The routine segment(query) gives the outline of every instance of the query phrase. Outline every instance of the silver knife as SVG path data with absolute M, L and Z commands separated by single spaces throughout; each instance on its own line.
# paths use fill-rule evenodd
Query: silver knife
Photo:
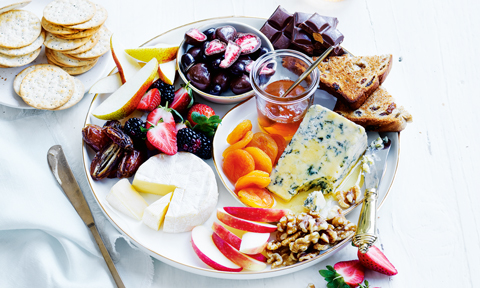
M 92 214 L 81 190 L 69 166 L 61 146 L 59 145 L 55 145 L 50 148 L 47 155 L 48 163 L 53 174 L 71 203 L 81 218 L 90 230 L 112 275 L 117 287 L 121 288 L 125 287 L 106 248 L 96 227 Z
M 362 159 L 365 179 L 365 187 L 366 187 L 364 199 L 357 227 L 356 233 L 353 239 L 353 244 L 358 247 L 361 253 L 366 253 L 378 238 L 376 235 L 376 218 L 378 191 L 377 192 L 378 186 L 385 170 L 387 161 L 386 161 L 391 145 L 391 140 L 386 137 L 382 139 L 379 137 L 371 143 Z

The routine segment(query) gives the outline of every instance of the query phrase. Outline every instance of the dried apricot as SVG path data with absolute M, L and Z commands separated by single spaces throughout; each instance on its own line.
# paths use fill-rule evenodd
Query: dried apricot
M 272 162 L 273 163 L 274 163 L 278 152 L 278 147 L 274 139 L 269 135 L 265 133 L 261 132 L 258 132 L 254 134 L 252 139 L 248 145 L 245 146 L 250 147 L 255 147 L 259 148 L 269 156 Z
M 285 141 L 284 137 L 278 134 L 270 134 L 270 135 L 274 140 L 276 143 L 278 148 L 278 152 L 275 160 L 273 164 L 274 165 L 276 165 L 277 164 L 279 159 L 283 153 L 287 145 L 286 141 Z
M 270 181 L 269 173 L 263 171 L 255 170 L 246 175 L 239 178 L 235 184 L 235 189 L 238 191 L 248 187 L 256 187 L 263 188 L 267 187 L 271 180 Z
M 239 178 L 253 171 L 255 167 L 255 163 L 253 157 L 249 153 L 245 151 L 240 149 L 236 149 L 227 154 L 224 158 L 222 167 L 224 172 L 227 177 L 232 183 L 236 183 Z
M 253 158 L 255 162 L 255 170 L 260 170 L 269 173 L 272 171 L 272 162 L 269 156 L 259 148 L 255 147 L 247 147 L 243 149 L 248 152 Z
M 235 143 L 227 148 L 226 148 L 222 154 L 223 157 L 225 157 L 229 152 L 237 149 L 241 149 L 245 147 L 252 140 L 253 136 L 254 135 L 252 131 L 247 131 L 247 132 L 243 138 L 239 141 Z
M 263 188 L 252 187 L 243 189 L 238 192 L 238 196 L 242 202 L 248 206 L 258 208 L 269 208 L 273 207 L 274 199 L 271 193 L 267 189 Z
M 231 145 L 239 141 L 244 137 L 247 132 L 252 130 L 252 125 L 251 121 L 247 119 L 248 120 L 244 120 L 235 127 L 232 132 L 228 135 L 226 141 Z

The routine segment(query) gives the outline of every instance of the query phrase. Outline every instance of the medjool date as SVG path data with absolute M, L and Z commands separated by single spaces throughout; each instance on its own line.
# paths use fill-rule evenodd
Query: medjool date
M 82 137 L 85 143 L 89 146 L 95 151 L 97 152 L 107 145 L 111 142 L 111 140 L 103 131 L 101 127 L 97 125 L 89 124 L 87 124 L 82 130 Z
M 112 142 L 97 153 L 92 161 L 90 168 L 90 173 L 91 177 L 95 180 L 100 180 L 105 178 L 111 174 L 111 172 L 117 168 L 117 165 L 123 155 L 123 149 L 118 145 Z

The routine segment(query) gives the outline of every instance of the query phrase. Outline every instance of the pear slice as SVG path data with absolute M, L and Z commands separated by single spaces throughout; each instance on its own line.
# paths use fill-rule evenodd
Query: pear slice
M 89 93 L 93 94 L 102 93 L 112 93 L 114 92 L 121 87 L 123 83 L 121 79 L 121 77 L 119 73 L 115 73 L 99 80 L 90 88 Z
M 158 63 L 155 58 L 149 62 L 128 81 L 112 94 L 94 110 L 92 114 L 99 119 L 108 120 L 119 120 L 124 118 L 134 111 L 146 91 L 157 77 Z
M 145 210 L 148 205 L 147 203 L 133 187 L 128 180 L 125 178 L 120 180 L 111 188 L 110 193 L 106 197 L 107 202 L 115 209 L 132 218 L 137 220 L 141 220 Z
M 176 59 L 166 63 L 160 64 L 159 63 L 158 70 L 158 74 L 160 79 L 165 83 L 172 86 L 175 80 L 176 66 Z
M 144 224 L 146 224 L 150 228 L 158 231 L 163 222 L 172 197 L 174 192 L 171 192 L 161 198 L 150 205 L 145 209 L 142 220 Z
M 141 67 L 137 61 L 125 52 L 125 50 L 123 46 L 117 38 L 116 34 L 112 34 L 110 41 L 111 50 L 114 61 L 118 69 L 122 82 L 124 83 L 141 69 Z M 144 61 L 147 62 L 149 61 Z
M 153 47 L 137 48 L 129 49 L 125 49 L 125 52 L 134 58 L 141 61 L 147 62 L 151 60 L 152 58 L 156 58 L 160 64 L 166 63 L 176 59 L 176 55 L 178 51 L 179 47 L 177 46 L 161 43 Z

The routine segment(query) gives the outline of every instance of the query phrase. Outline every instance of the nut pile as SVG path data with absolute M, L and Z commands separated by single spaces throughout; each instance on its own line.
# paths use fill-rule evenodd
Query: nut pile
M 302 213 L 295 215 L 293 212 L 281 218 L 277 226 L 277 232 L 276 239 L 268 243 L 266 250 L 267 262 L 272 265 L 272 269 L 290 265 L 311 259 L 319 255 L 321 251 L 326 250 L 333 246 L 337 243 L 353 235 L 356 230 L 356 225 L 347 220 L 338 206 L 334 206 L 328 214 L 326 219 L 314 212 Z

